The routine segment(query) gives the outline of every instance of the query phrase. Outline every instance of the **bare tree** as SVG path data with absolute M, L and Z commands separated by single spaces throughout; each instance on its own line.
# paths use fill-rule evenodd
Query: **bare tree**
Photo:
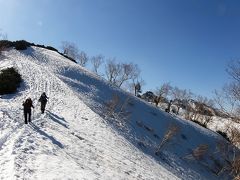
M 162 97 L 166 97 L 165 98 L 169 95 L 170 91 L 172 88 L 169 82 L 165 83 L 163 83 L 160 87 L 159 89 L 158 87 L 155 93 L 157 95 Z
M 197 97 L 196 95 L 196 100 L 194 102 L 194 106 L 195 107 L 191 108 L 192 114 L 191 120 L 199 121 L 200 117 L 202 122 L 205 126 L 212 120 L 212 116 L 215 115 L 214 110 L 213 112 L 212 108 L 214 105 L 213 100 L 207 98 L 200 95 L 198 95 Z
M 232 99 L 232 102 L 235 102 L 235 107 L 234 105 L 233 111 L 231 115 L 234 120 L 240 122 L 240 117 L 239 119 L 240 113 L 240 60 L 236 60 L 238 61 L 232 61 L 228 66 L 227 71 L 232 79 L 232 80 L 231 84 L 230 82 L 227 88 L 229 95 Z
M 124 63 L 120 65 L 121 67 L 121 73 L 118 80 L 118 86 L 121 87 L 123 83 L 127 81 L 132 79 L 133 80 L 134 80 L 138 78 L 140 74 L 140 70 L 137 64 L 129 63 Z
M 88 60 L 87 54 L 83 51 L 79 52 L 79 50 L 76 44 L 72 43 L 73 42 L 63 41 L 62 44 L 61 49 L 62 49 L 64 54 L 71 58 L 75 60 L 77 60 L 77 61 L 80 65 L 84 67 L 86 64 Z
M 72 43 L 73 42 L 63 41 L 61 46 L 61 50 L 62 49 L 64 54 L 71 58 L 75 60 L 78 58 L 79 50 L 76 44 Z
M 192 96 L 192 92 L 190 90 L 182 89 L 184 90 L 177 88 L 179 87 L 175 87 L 173 88 L 172 89 L 171 94 L 173 99 L 185 100 L 189 100 Z
M 177 108 L 177 113 L 178 115 L 182 102 L 184 101 L 186 102 L 190 100 L 192 96 L 192 92 L 189 90 L 184 89 L 184 90 L 177 88 L 179 87 L 175 87 L 171 89 L 171 93 L 172 99 L 177 101 L 178 102 L 174 104 L 176 105 L 178 109 Z
M 217 91 L 216 89 L 214 92 L 215 96 L 214 99 L 215 103 L 220 110 L 225 114 L 226 114 L 230 117 L 236 117 L 238 116 L 240 112 L 239 111 L 240 103 L 239 101 L 233 93 L 233 88 L 232 90 L 231 85 L 227 84 L 222 88 L 223 89 Z
M 87 54 L 83 51 L 81 51 L 78 55 L 77 57 L 78 61 L 78 62 L 81 66 L 85 67 L 87 62 L 88 62 L 88 58 Z
M 240 60 L 237 60 L 233 61 L 228 64 L 227 71 L 230 76 L 237 82 L 240 83 Z
M 105 71 L 106 77 L 109 82 L 114 84 L 117 85 L 117 81 L 120 75 L 121 71 L 121 65 L 118 63 L 116 63 L 116 59 L 115 58 L 111 58 L 107 60 L 105 67 Z
M 101 65 L 102 63 L 103 65 L 104 60 L 104 56 L 102 55 L 96 55 L 98 56 L 93 56 L 91 59 L 91 61 L 93 65 L 93 72 L 97 74 L 98 74 L 98 70 Z
M 160 87 L 156 89 L 155 94 L 157 95 L 155 99 L 154 100 L 154 101 L 157 107 L 159 103 L 163 101 L 163 99 L 166 99 L 170 92 L 172 88 L 169 82 L 166 83 L 163 83 Z
M 133 83 L 138 79 L 140 74 L 140 70 L 136 64 L 130 63 L 117 63 L 115 58 L 110 58 L 112 59 L 108 59 L 106 64 L 105 67 L 105 72 L 107 80 L 112 83 L 120 87 L 125 83 L 129 82 L 131 79 L 133 82 Z
M 229 75 L 232 79 L 232 81 L 224 86 L 221 91 L 215 91 L 215 101 L 219 108 L 226 114 L 227 114 L 234 119 L 239 121 L 240 109 L 240 60 L 234 60 L 236 61 L 231 61 L 228 65 L 227 70 L 226 70 Z
M 205 105 L 210 107 L 214 107 L 214 103 L 215 104 L 213 100 L 209 98 L 199 95 L 196 97 L 197 102 L 199 102 Z

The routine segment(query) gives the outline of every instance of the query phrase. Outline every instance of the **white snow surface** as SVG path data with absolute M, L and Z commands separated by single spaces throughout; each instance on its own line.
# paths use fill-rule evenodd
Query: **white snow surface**
M 119 179 L 144 179 L 148 180 L 167 179 L 171 180 L 178 179 L 220 179 L 196 163 L 184 160 L 185 156 L 189 155 L 190 150 L 201 144 L 208 144 L 210 149 L 215 147 L 216 141 L 220 138 L 217 134 L 188 121 L 183 120 L 161 111 L 139 99 L 115 87 L 73 62 L 67 59 L 56 52 L 36 47 L 31 47 L 24 51 L 17 51 L 13 49 L 6 51 L 0 61 L 0 68 L 16 67 L 24 80 L 16 94 L 5 95 L 0 98 L 0 179 L 99 179 L 108 180 Z M 104 104 L 111 99 L 113 94 L 117 94 L 122 101 L 130 98 L 131 102 L 128 108 L 131 114 L 127 122 L 127 129 L 116 125 L 111 118 L 104 116 Z M 180 131 L 173 141 L 167 145 L 160 157 L 155 155 L 154 153 L 167 127 L 174 123 L 180 127 Z M 33 123 L 24 125 L 22 102 L 28 97 L 32 97 L 35 107 L 32 113 Z M 49 96 L 45 114 L 41 114 L 38 99 L 43 91 Z

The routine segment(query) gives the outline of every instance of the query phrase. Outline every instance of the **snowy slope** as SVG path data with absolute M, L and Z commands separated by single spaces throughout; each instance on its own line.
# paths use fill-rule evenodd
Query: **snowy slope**
M 36 47 L 32 47 L 25 51 L 11 50 L 4 52 L 4 56 L 0 61 L 0 69 L 13 66 L 18 69 L 24 81 L 17 94 L 3 96 L 0 101 L 0 179 L 155 179 L 220 179 L 196 162 L 188 161 L 183 158 L 200 144 L 209 144 L 209 151 L 213 151 L 221 137 L 214 133 L 190 122 L 179 119 L 159 110 L 111 85 L 55 52 Z M 125 103 L 127 98 L 127 104 L 130 115 L 127 121 L 126 128 L 122 128 L 113 119 L 105 116 L 105 103 L 112 99 L 114 94 L 120 98 L 120 103 Z M 172 124 L 178 125 L 179 132 L 157 157 L 154 153 L 165 131 Z M 28 97 L 32 97 L 35 107 L 33 114 L 33 124 L 23 125 L 23 114 L 21 104 Z M 40 114 L 39 105 L 37 101 L 43 91 L 50 97 L 47 107 L 47 111 L 44 115 Z

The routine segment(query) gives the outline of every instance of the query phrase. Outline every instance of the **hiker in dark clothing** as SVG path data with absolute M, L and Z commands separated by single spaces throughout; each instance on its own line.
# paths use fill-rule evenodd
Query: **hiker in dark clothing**
M 47 101 L 48 97 L 47 97 L 45 92 L 43 93 L 42 94 L 40 98 L 39 97 L 39 102 L 41 102 L 41 109 L 42 115 L 44 113 Z
M 165 110 L 165 112 L 168 112 L 169 114 L 171 106 L 173 101 L 171 99 L 170 102 L 169 101 L 168 106 Z
M 159 104 L 161 100 L 161 96 L 157 96 L 154 98 L 154 102 L 156 106 L 157 107 L 158 107 L 158 103 Z
M 25 103 L 24 101 L 22 105 L 24 106 L 24 112 L 25 124 L 28 124 L 28 122 L 31 122 L 31 108 L 34 108 L 34 106 L 33 106 L 31 98 L 27 98 L 29 99 L 26 99 Z M 27 117 L 28 115 L 28 119 Z

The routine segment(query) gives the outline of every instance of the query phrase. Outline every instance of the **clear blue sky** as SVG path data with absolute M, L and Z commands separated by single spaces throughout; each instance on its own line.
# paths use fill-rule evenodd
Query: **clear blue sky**
M 106 57 L 115 57 L 121 61 L 126 62 L 133 62 L 139 65 L 142 71 L 142 76 L 146 83 L 144 90 L 152 90 L 164 82 L 168 82 L 181 88 L 191 89 L 194 93 L 206 96 L 211 96 L 214 89 L 218 89 L 222 87 L 224 83 L 228 81 L 228 76 L 225 70 L 226 66 L 229 61 L 240 57 L 240 1 L 236 0 L 142 0 L 0 0 L 0 28 L 8 34 L 8 39 L 13 40 L 24 39 L 36 43 L 50 45 L 59 48 L 62 41 L 70 41 L 75 43 L 90 56 L 101 53 Z

